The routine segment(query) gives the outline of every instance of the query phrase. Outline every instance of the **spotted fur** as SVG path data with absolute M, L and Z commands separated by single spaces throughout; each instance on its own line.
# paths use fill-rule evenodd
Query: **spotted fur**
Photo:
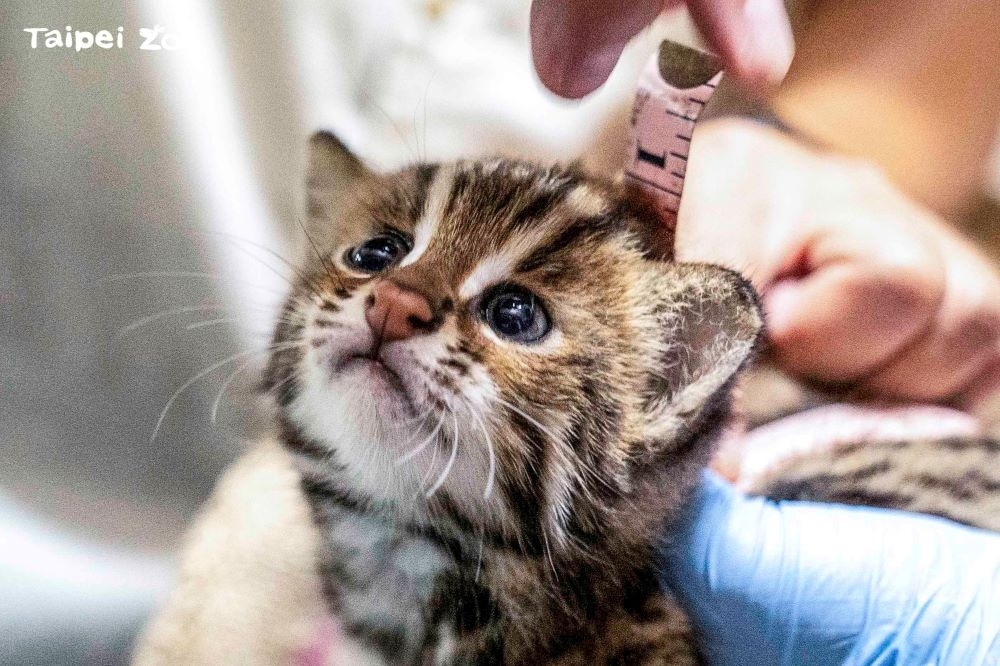
M 792 457 L 755 482 L 750 491 L 777 499 L 806 500 L 891 508 L 935 515 L 984 529 L 1000 531 L 1000 441 L 986 437 L 952 437 L 948 438 L 856 442 Z
M 327 600 L 350 634 L 385 662 L 398 664 L 696 664 L 687 624 L 654 580 L 652 545 L 706 463 L 727 416 L 731 383 L 756 344 L 763 323 L 753 290 L 739 275 L 717 267 L 665 262 L 656 215 L 639 194 L 585 175 L 572 167 L 543 167 L 502 159 L 418 166 L 387 175 L 371 173 L 331 135 L 320 133 L 311 142 L 307 231 L 312 256 L 284 310 L 266 380 L 279 405 L 284 445 L 295 455 L 323 542 L 322 575 Z M 478 312 L 485 290 L 499 283 L 516 283 L 540 297 L 554 326 L 538 343 L 516 344 L 493 333 Z M 426 297 L 434 316 L 413 338 L 383 344 L 364 322 L 373 287 L 383 279 Z M 348 249 L 387 229 L 406 235 L 414 247 L 399 264 L 375 276 L 359 273 L 343 261 Z

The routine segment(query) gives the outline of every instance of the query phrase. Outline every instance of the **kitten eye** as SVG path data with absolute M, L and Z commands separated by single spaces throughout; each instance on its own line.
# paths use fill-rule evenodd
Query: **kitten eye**
M 531 343 L 540 340 L 550 329 L 549 318 L 541 302 L 529 291 L 517 285 L 499 285 L 490 291 L 483 300 L 482 315 L 489 326 L 500 336 L 520 343 Z
M 412 249 L 409 240 L 397 233 L 387 232 L 378 235 L 353 248 L 348 249 L 344 258 L 345 262 L 350 266 L 364 272 L 373 273 L 384 271 L 401 259 Z

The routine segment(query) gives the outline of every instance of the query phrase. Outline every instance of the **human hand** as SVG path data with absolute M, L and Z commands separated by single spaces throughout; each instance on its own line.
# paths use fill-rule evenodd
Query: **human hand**
M 712 49 L 720 56 L 728 76 L 752 89 L 762 89 L 781 81 L 790 65 L 794 48 L 789 20 L 782 0 L 624 0 L 533 0 L 530 21 L 531 43 L 536 71 L 546 87 L 563 97 L 580 98 L 596 89 L 608 78 L 627 43 L 666 9 L 686 3 L 694 21 Z
M 778 502 L 744 496 L 710 472 L 705 472 L 696 494 L 662 549 L 662 579 L 688 612 L 701 636 L 712 637 L 702 646 L 710 664 L 750 666 L 757 664 L 894 664 L 901 666 L 933 663 L 980 665 L 1000 662 L 1000 535 L 969 528 L 935 517 L 869 508 L 794 502 Z
M 678 260 L 716 262 L 744 272 L 761 292 L 768 317 L 769 335 L 778 364 L 792 373 L 819 382 L 849 386 L 862 395 L 926 402 L 947 402 L 972 412 L 1000 388 L 1000 278 L 991 263 L 942 221 L 901 194 L 879 172 L 859 161 L 811 151 L 776 131 L 751 122 L 726 120 L 703 123 L 694 137 L 676 238 Z

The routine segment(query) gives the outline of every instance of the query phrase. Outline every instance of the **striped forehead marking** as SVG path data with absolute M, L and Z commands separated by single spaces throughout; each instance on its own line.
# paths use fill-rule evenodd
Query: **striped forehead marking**
M 539 200 L 551 202 L 543 209 L 535 208 L 531 202 L 525 208 L 534 210 L 534 218 L 539 221 L 533 226 L 521 229 L 514 233 L 497 252 L 483 259 L 464 281 L 459 290 L 459 298 L 467 300 L 483 292 L 486 288 L 510 279 L 527 259 L 547 250 L 547 244 L 560 240 L 567 240 L 577 237 L 580 233 L 570 233 L 578 226 L 577 219 L 594 217 L 606 212 L 606 203 L 603 197 L 583 184 L 578 184 L 554 199 L 550 199 L 548 193 L 540 195 Z M 556 210 L 562 215 L 552 215 Z
M 403 267 L 414 263 L 419 260 L 426 251 L 444 215 L 453 185 L 455 171 L 454 167 L 443 167 L 438 169 L 433 179 L 428 186 L 423 212 L 414 229 L 414 243 L 413 248 L 399 265 Z
M 475 187 L 473 180 L 513 179 L 514 192 L 521 191 L 511 202 L 510 221 L 513 231 L 499 249 L 479 261 L 460 286 L 458 297 L 467 301 L 487 288 L 510 278 L 522 262 L 562 232 L 568 218 L 587 217 L 599 214 L 607 208 L 604 197 L 585 184 L 568 177 L 546 173 L 535 174 L 527 165 L 496 160 L 478 164 L 476 169 L 463 169 L 461 163 L 439 168 L 427 185 L 421 214 L 414 227 L 413 248 L 401 262 L 400 267 L 412 265 L 424 256 L 457 199 L 462 197 L 470 186 Z
M 518 233 L 508 240 L 499 251 L 484 258 L 463 282 L 459 290 L 459 299 L 467 300 L 481 293 L 489 287 L 507 280 L 511 277 L 522 260 L 531 254 L 534 249 L 546 241 L 559 227 L 559 221 L 549 218 L 547 223 Z

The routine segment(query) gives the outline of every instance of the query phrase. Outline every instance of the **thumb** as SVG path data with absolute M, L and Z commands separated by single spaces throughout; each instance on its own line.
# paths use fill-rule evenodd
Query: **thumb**
M 711 121 L 696 131 L 676 237 L 676 253 L 679 261 L 706 261 L 734 268 L 751 278 L 763 297 L 771 342 L 784 370 L 827 382 L 847 382 L 867 376 L 888 362 L 929 327 L 945 295 L 945 260 L 934 216 L 899 193 L 883 175 L 862 163 L 809 150 L 776 131 L 740 121 Z

